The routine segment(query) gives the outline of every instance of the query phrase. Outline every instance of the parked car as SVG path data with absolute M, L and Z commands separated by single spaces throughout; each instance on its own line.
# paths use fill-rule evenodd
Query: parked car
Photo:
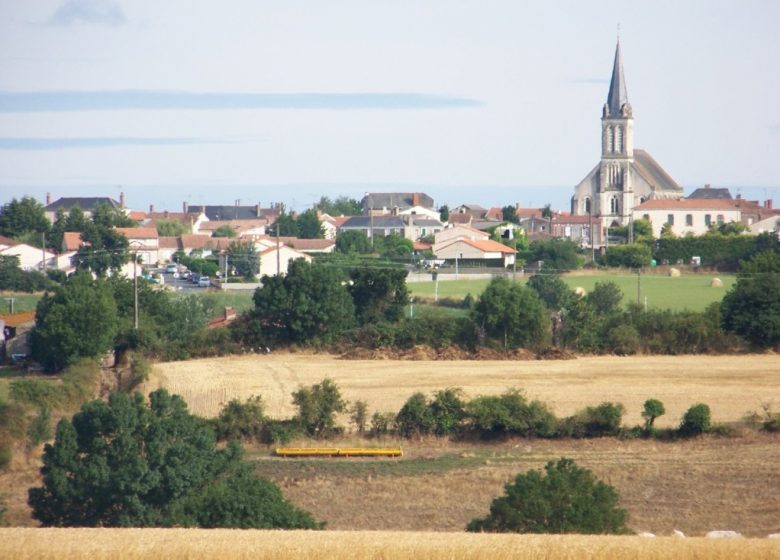
M 166 266 L 165 271 L 167 273 L 177 273 L 178 271 L 178 265 L 175 263 L 171 263 Z
M 199 280 L 198 281 L 198 287 L 209 287 L 212 285 L 208 276 L 200 276 Z

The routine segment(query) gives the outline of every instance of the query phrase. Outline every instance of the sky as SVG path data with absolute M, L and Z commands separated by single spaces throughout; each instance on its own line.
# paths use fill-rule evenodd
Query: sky
M 361 198 L 368 191 L 423 191 L 440 204 L 552 206 L 566 210 L 574 187 L 599 162 L 601 108 L 607 97 L 618 27 L 629 99 L 634 111 L 635 146 L 648 150 L 687 192 L 707 183 L 753 199 L 780 198 L 780 2 L 772 0 L 545 1 L 495 0 L 223 0 L 0 0 L 0 203 L 20 196 L 118 196 L 123 191 L 131 208 L 180 209 L 184 200 L 192 204 L 278 203 L 304 210 L 324 195 Z

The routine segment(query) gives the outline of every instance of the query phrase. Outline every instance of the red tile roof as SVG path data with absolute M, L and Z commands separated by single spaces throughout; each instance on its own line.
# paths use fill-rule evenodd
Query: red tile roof
M 81 232 L 64 232 L 63 237 L 63 243 L 65 251 L 76 251 L 83 245 L 83 241 L 81 239 Z
M 158 239 L 159 237 L 156 228 L 151 227 L 123 228 L 117 227 L 115 230 L 129 239 Z

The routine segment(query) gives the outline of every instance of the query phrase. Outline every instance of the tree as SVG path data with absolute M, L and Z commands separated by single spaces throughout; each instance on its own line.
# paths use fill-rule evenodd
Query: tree
M 673 230 L 673 224 L 667 222 L 662 225 L 659 235 L 659 239 L 672 239 L 677 238 Z
M 228 265 L 233 267 L 240 276 L 247 280 L 251 280 L 255 279 L 260 270 L 260 257 L 252 242 L 234 241 L 229 244 L 227 252 Z
M 295 218 L 283 208 L 281 212 L 274 223 L 270 227 L 270 233 L 273 237 L 277 235 L 282 236 L 298 237 L 298 225 Z
M 517 214 L 515 206 L 507 205 L 502 208 L 502 217 L 503 221 L 517 224 L 519 221 L 519 217 Z
M 607 266 L 614 267 L 639 268 L 646 267 L 651 264 L 652 254 L 650 247 L 646 244 L 641 243 L 611 246 L 606 250 L 605 259 Z
M 443 205 L 439 208 L 440 217 L 440 221 L 444 223 L 448 222 L 450 214 L 450 210 L 447 204 Z
M 699 403 L 690 407 L 684 415 L 682 421 L 678 430 L 681 435 L 689 437 L 699 435 L 710 431 L 711 427 L 711 412 L 709 406 L 703 403 Z
M 571 240 L 554 239 L 543 241 L 535 241 L 530 244 L 529 249 L 530 255 L 529 262 L 534 263 L 541 260 L 546 268 L 561 272 L 575 269 L 579 266 L 577 256 L 577 246 Z
M 403 269 L 379 269 L 363 267 L 354 269 L 350 272 L 351 282 L 347 285 L 354 304 L 356 317 L 360 324 L 375 323 L 381 321 L 396 322 L 402 318 L 405 307 L 409 301 L 409 293 L 406 283 L 407 271 Z
M 177 237 L 190 231 L 180 220 L 160 218 L 156 220 L 156 228 L 159 236 L 170 237 Z
M 286 276 L 263 276 L 262 285 L 254 294 L 255 309 L 245 318 L 252 323 L 253 339 L 244 342 L 268 344 L 275 342 L 310 343 L 327 343 L 355 323 L 354 305 L 346 287 L 347 283 L 339 271 L 318 263 L 310 264 L 301 258 L 290 263 Z
M 224 238 L 232 238 L 236 237 L 237 233 L 231 226 L 227 225 L 223 225 L 215 229 L 213 233 L 213 237 Z
M 398 413 L 395 420 L 399 435 L 409 438 L 431 434 L 435 426 L 435 419 L 423 393 L 418 392 L 409 397 Z
M 363 212 L 360 201 L 346 196 L 340 196 L 334 200 L 332 200 L 326 196 L 322 196 L 316 206 L 317 209 L 331 216 L 336 216 L 343 215 L 350 216 L 359 215 Z
M 548 233 L 552 234 L 552 224 L 554 213 L 551 208 L 551 204 L 549 203 L 542 208 L 541 213 L 541 217 L 548 219 L 549 225 Z
M 337 431 L 335 421 L 335 414 L 345 412 L 348 404 L 342 398 L 337 385 L 331 380 L 326 378 L 321 383 L 306 387 L 302 387 L 292 394 L 294 403 L 299 409 L 297 418 L 304 430 L 312 437 L 327 437 L 332 435 Z
M 371 243 L 367 236 L 364 232 L 357 230 L 347 230 L 340 233 L 337 237 L 335 250 L 340 253 L 345 254 L 368 254 L 372 252 Z
M 355 401 L 350 409 L 351 419 L 355 426 L 357 433 L 363 435 L 366 431 L 368 419 L 368 406 L 366 402 L 361 400 Z
M 122 210 L 111 206 L 105 203 L 100 203 L 94 208 L 92 216 L 92 222 L 102 228 L 127 227 L 137 227 L 137 224 Z
M 400 258 L 409 256 L 413 251 L 413 242 L 397 234 L 392 234 L 383 237 L 378 235 L 375 239 L 375 248 L 383 258 Z
M 39 301 L 36 311 L 36 325 L 31 334 L 31 351 L 34 358 L 45 367 L 47 371 L 55 372 L 74 362 L 78 357 L 96 357 L 111 349 L 118 329 L 117 309 L 111 288 L 104 280 L 93 280 L 87 273 L 78 273 L 69 278 L 67 283 L 59 287 L 53 296 L 47 294 Z
M 617 284 L 611 281 L 596 282 L 594 289 L 585 297 L 586 301 L 593 309 L 598 316 L 607 316 L 619 310 L 621 301 L 623 297 L 623 293 Z
M 449 388 L 436 392 L 433 399 L 430 404 L 430 408 L 434 423 L 434 432 L 438 435 L 442 436 L 450 434 L 456 431 L 465 417 L 465 404 L 462 390 L 458 388 Z
M 217 439 L 222 440 L 258 438 L 261 434 L 265 420 L 261 396 L 252 396 L 243 403 L 238 399 L 233 399 L 227 403 L 213 423 Z
M 309 209 L 298 215 L 296 222 L 297 223 L 298 237 L 305 239 L 320 239 L 324 238 L 324 229 L 319 219 L 315 210 Z
M 63 251 L 63 244 L 64 234 L 66 230 L 67 214 L 64 208 L 60 207 L 57 211 L 51 228 L 46 238 L 47 244 L 48 247 L 58 252 Z
M 753 256 L 750 260 L 741 263 L 737 282 L 725 296 L 721 304 L 721 316 L 724 329 L 736 333 L 758 347 L 770 347 L 780 343 L 780 252 L 773 250 L 767 250 Z
M 86 228 L 88 221 L 82 209 L 78 206 L 74 206 L 70 208 L 65 224 L 65 231 L 72 232 L 84 232 Z
M 214 435 L 205 421 L 189 415 L 184 400 L 161 389 L 150 394 L 148 407 L 140 394 L 113 393 L 106 402 L 98 400 L 85 404 L 70 422 L 63 418 L 58 424 L 54 443 L 44 447 L 42 474 L 43 486 L 29 489 L 28 500 L 35 518 L 45 526 L 66 527 L 140 527 L 169 526 L 267 528 L 314 528 L 318 525 L 309 515 L 297 510 L 283 499 L 278 489 L 268 481 L 256 478 L 249 467 L 241 462 L 242 450 L 235 442 L 218 449 Z
M 117 270 L 130 261 L 131 256 L 128 239 L 112 227 L 92 222 L 87 224 L 81 236 L 84 244 L 78 251 L 73 260 L 77 268 L 94 272 L 97 276 L 105 276 L 108 272 Z
M 520 346 L 534 347 L 542 345 L 549 333 L 549 318 L 542 302 L 535 291 L 512 282 L 502 276 L 493 279 L 479 298 L 474 309 L 474 321 L 485 330 L 487 334 L 501 341 L 506 348 L 512 348 Z
M 0 234 L 14 238 L 18 238 L 31 233 L 44 233 L 49 231 L 51 225 L 46 217 L 43 205 L 32 197 L 26 196 L 19 200 L 14 198 L 0 208 Z
M 641 414 L 645 421 L 645 431 L 649 431 L 653 426 L 655 419 L 665 414 L 665 408 L 662 402 L 656 399 L 649 399 L 645 401 L 643 410 Z
M 534 290 L 549 309 L 553 311 L 557 311 L 566 308 L 576 297 L 574 293 L 555 271 L 547 271 L 544 267 L 540 272 L 532 276 L 527 283 L 528 287 Z
M 544 474 L 534 469 L 517 476 L 513 482 L 505 486 L 505 495 L 495 499 L 490 506 L 490 513 L 486 518 L 472 520 L 467 527 L 467 531 L 478 532 L 557 533 L 605 534 L 622 534 L 630 532 L 626 526 L 628 515 L 626 511 L 618 507 L 619 495 L 613 487 L 597 480 L 590 470 L 579 467 L 570 459 L 562 458 L 556 462 L 551 461 L 546 464 Z

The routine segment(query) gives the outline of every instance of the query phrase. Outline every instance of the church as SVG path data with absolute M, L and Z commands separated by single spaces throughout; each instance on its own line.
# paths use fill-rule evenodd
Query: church
M 601 160 L 576 187 L 571 202 L 571 214 L 591 217 L 593 224 L 593 246 L 604 246 L 605 228 L 626 225 L 630 222 L 633 208 L 648 200 L 658 200 L 679 199 L 683 197 L 683 189 L 658 163 L 647 151 L 633 148 L 633 112 L 627 94 L 619 40 L 618 39 L 608 96 L 602 110 Z

